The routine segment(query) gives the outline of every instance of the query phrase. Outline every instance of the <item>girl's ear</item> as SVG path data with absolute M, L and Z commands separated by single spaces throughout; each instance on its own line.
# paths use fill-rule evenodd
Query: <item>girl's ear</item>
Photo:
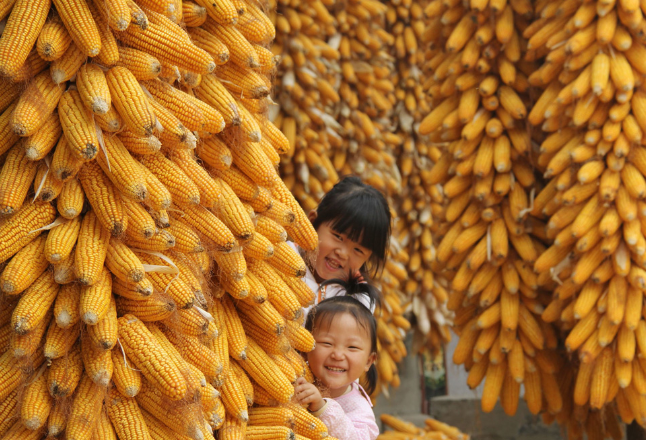
M 316 219 L 318 214 L 316 209 L 312 209 L 308 214 L 308 219 L 312 222 Z
M 369 357 L 366 364 L 364 372 L 365 371 L 366 373 L 375 362 L 376 360 L 377 354 L 376 352 L 372 352 Z

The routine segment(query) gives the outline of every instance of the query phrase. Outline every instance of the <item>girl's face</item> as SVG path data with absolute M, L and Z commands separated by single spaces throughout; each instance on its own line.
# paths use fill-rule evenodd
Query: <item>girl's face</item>
M 371 250 L 354 241 L 349 239 L 346 234 L 336 231 L 330 227 L 330 221 L 320 225 L 317 230 L 319 242 L 319 248 L 316 260 L 314 266 L 315 272 L 315 276 L 318 282 L 334 278 L 347 279 L 350 272 L 354 273 L 363 266 L 372 254 Z
M 370 368 L 375 359 L 376 355 L 371 349 L 370 335 L 367 330 L 359 325 L 354 317 L 348 313 L 340 313 L 333 317 L 327 328 L 315 328 L 314 338 L 316 342 L 315 349 L 307 354 L 309 366 L 314 376 L 322 382 L 329 390 L 332 398 L 337 397 L 345 393 L 349 385 L 357 379 Z

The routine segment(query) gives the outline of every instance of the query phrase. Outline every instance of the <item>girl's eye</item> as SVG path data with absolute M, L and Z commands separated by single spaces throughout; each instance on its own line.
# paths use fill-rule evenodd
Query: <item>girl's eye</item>
M 358 253 L 362 255 L 364 254 L 363 250 L 359 248 L 355 248 L 355 251 Z

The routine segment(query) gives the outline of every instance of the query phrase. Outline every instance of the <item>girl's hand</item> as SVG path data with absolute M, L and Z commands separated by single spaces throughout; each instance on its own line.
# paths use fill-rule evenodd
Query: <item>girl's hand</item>
M 325 404 L 320 392 L 317 387 L 310 383 L 303 377 L 299 377 L 296 382 L 294 388 L 294 394 L 296 402 L 300 404 L 308 404 L 308 409 L 313 412 L 317 411 L 322 408 Z

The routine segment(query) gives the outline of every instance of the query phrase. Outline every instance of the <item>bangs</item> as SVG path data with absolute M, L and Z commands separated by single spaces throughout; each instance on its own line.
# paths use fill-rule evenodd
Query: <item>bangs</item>
M 390 234 L 390 219 L 388 214 L 384 210 L 383 206 L 375 198 L 361 194 L 357 197 L 347 198 L 343 200 L 339 200 L 339 206 L 337 206 L 335 218 L 331 219 L 321 219 L 321 222 L 330 221 L 330 227 L 336 231 L 346 234 L 349 239 L 358 243 L 365 247 L 381 258 L 385 256 L 388 238 Z
M 371 343 L 371 351 L 377 352 L 376 331 L 376 323 L 373 315 L 366 307 L 351 296 L 337 296 L 323 301 L 313 308 L 308 315 L 304 327 L 313 334 L 320 329 L 327 330 L 331 328 L 334 318 L 342 313 L 346 313 L 350 315 L 354 318 L 361 329 L 366 332 Z

